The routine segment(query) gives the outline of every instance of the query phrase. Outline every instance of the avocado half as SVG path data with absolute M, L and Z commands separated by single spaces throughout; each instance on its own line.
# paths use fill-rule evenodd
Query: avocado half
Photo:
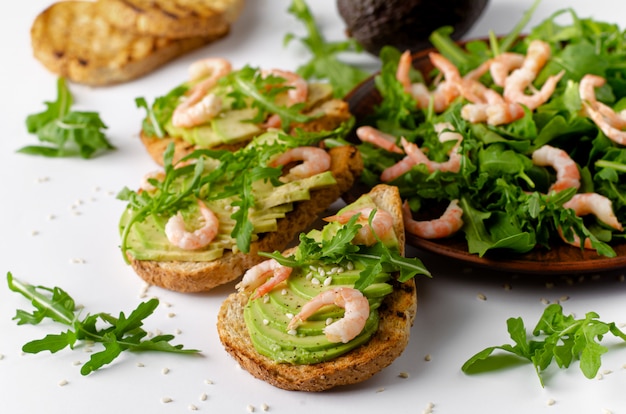
M 451 26 L 454 30 L 452 38 L 457 41 L 469 30 L 480 16 L 487 5 L 489 0 L 337 0 L 337 6 L 339 14 L 346 24 L 346 35 L 356 40 L 370 53 L 378 56 L 381 48 L 386 45 L 394 46 L 401 51 L 409 50 L 415 52 L 432 46 L 428 38 L 433 31 L 443 26 Z

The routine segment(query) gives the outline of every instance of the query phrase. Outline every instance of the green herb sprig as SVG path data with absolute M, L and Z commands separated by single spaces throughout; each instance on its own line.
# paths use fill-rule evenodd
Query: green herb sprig
M 184 354 L 194 354 L 200 351 L 192 349 L 184 349 L 182 345 L 173 345 L 169 342 L 174 339 L 173 335 L 158 335 L 146 340 L 148 334 L 142 327 L 144 319 L 151 315 L 160 303 L 156 298 L 142 303 L 127 316 L 122 311 L 117 318 L 107 313 L 89 314 L 81 318 L 73 298 L 65 291 L 58 287 L 51 288 L 42 286 L 34 286 L 14 278 L 9 271 L 7 278 L 9 288 L 29 299 L 36 309 L 31 313 L 18 309 L 14 318 L 18 325 L 29 324 L 36 325 L 48 318 L 71 328 L 59 334 L 48 334 L 44 338 L 26 343 L 21 350 L 27 353 L 38 353 L 44 351 L 55 353 L 67 347 L 73 349 L 81 341 L 89 341 L 103 343 L 104 350 L 92 354 L 89 360 L 83 364 L 80 371 L 82 375 L 87 375 L 112 362 L 124 351 L 157 351 Z
M 37 135 L 38 140 L 49 145 L 31 145 L 20 148 L 19 153 L 52 157 L 62 157 L 79 156 L 86 159 L 93 157 L 98 151 L 115 149 L 108 140 L 102 130 L 107 128 L 100 118 L 99 114 L 95 112 L 89 112 L 71 111 L 73 99 L 64 78 L 60 77 L 57 81 L 57 99 L 53 102 L 45 102 L 47 109 L 42 112 L 29 115 L 26 120 L 27 132 Z
M 288 10 L 292 14 L 306 26 L 308 36 L 299 39 L 312 53 L 311 60 L 297 68 L 296 72 L 306 79 L 314 79 L 327 80 L 333 88 L 335 97 L 342 98 L 353 88 L 368 77 L 369 73 L 355 66 L 345 63 L 338 59 L 337 54 L 345 52 L 352 52 L 359 53 L 364 49 L 353 39 L 331 42 L 326 40 L 318 29 L 314 18 L 304 0 L 293 0 Z M 294 33 L 288 33 L 284 39 L 285 46 L 291 41 L 298 38 Z
M 357 223 L 358 215 L 355 215 L 345 224 L 337 229 L 336 233 L 329 239 L 318 240 L 304 233 L 301 234 L 299 239 L 300 243 L 295 254 L 287 257 L 278 252 L 268 253 L 262 252 L 258 254 L 273 258 L 283 265 L 291 267 L 307 267 L 311 264 L 318 262 L 335 264 L 348 262 L 359 263 L 364 266 L 355 285 L 355 289 L 363 290 L 372 283 L 377 274 L 384 272 L 399 272 L 398 281 L 404 283 L 419 274 L 431 277 L 430 273 L 419 258 L 407 258 L 402 256 L 397 249 L 392 248 L 379 241 L 370 246 L 360 245 L 351 243 L 362 225 Z M 374 213 L 370 217 L 370 223 Z
M 581 370 L 585 376 L 590 379 L 595 377 L 601 365 L 601 356 L 608 351 L 607 347 L 600 345 L 603 336 L 610 333 L 626 342 L 626 334 L 617 328 L 616 324 L 599 321 L 599 315 L 594 312 L 588 312 L 583 319 L 576 319 L 571 315 L 564 315 L 560 304 L 550 304 L 544 311 L 532 333 L 541 340 L 528 340 L 523 320 L 519 317 L 507 319 L 507 328 L 514 345 L 508 344 L 489 347 L 477 353 L 465 362 L 462 367 L 462 371 L 468 374 L 478 372 L 485 361 L 490 359 L 494 364 L 492 369 L 505 368 L 505 363 L 491 355 L 496 351 L 501 350 L 530 361 L 533 365 L 543 388 L 544 382 L 541 373 L 554 361 L 561 368 L 568 368 L 573 361 L 579 360 Z

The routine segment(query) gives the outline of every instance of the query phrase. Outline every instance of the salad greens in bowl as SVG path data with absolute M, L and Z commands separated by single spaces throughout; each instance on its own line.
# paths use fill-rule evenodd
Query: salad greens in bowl
M 381 51 L 382 70 L 362 83 L 346 97 L 358 123 L 349 139 L 358 144 L 366 165 L 360 184 L 364 190 L 382 182 L 398 186 L 404 202 L 407 241 L 416 247 L 474 264 L 535 274 L 585 272 L 620 269 L 626 267 L 626 110 L 626 59 L 626 32 L 616 25 L 578 16 L 572 9 L 562 9 L 522 35 L 521 31 L 529 18 L 530 10 L 508 36 L 457 42 L 450 37 L 450 28 L 441 28 L 430 36 L 435 47 L 412 55 L 388 46 Z

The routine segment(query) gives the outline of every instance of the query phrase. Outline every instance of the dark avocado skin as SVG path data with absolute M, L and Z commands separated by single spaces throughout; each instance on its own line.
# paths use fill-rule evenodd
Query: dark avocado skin
M 432 46 L 428 38 L 433 31 L 443 26 L 450 26 L 454 28 L 453 39 L 458 40 L 469 30 L 480 16 L 488 3 L 488 0 L 337 0 L 337 7 L 340 15 L 346 24 L 346 35 L 355 39 L 371 54 L 378 56 L 381 48 L 386 45 L 394 46 L 401 51 L 409 50 L 415 52 Z

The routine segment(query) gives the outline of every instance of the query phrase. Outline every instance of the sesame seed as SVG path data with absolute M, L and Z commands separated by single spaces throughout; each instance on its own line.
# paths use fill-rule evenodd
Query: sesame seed
M 267 319 L 263 319 L 262 323 L 266 326 L 269 325 L 269 320 Z
M 206 384 L 212 385 L 213 383 L 213 381 L 209 379 L 206 379 L 205 381 L 205 385 Z
M 409 373 L 405 372 L 400 372 L 398 376 L 401 378 L 409 378 Z
M 511 285 L 507 283 L 503 285 L 504 290 L 508 291 L 512 289 Z
M 333 319 L 329 317 L 329 318 L 326 319 L 325 324 L 328 325 L 332 324 L 333 323 Z
M 385 388 L 383 387 L 381 387 L 376 390 L 377 393 L 384 392 L 385 390 Z
M 285 316 L 289 319 L 291 319 L 295 316 L 291 313 L 286 313 Z
M 426 354 L 424 357 L 424 360 L 427 361 L 431 361 L 431 356 L 430 354 Z
M 206 401 L 208 397 L 206 393 L 202 393 L 199 398 L 200 401 Z
M 267 411 L 269 410 L 269 406 L 265 403 L 264 402 L 261 406 L 261 409 L 266 412 Z
M 198 409 L 198 407 L 192 404 L 191 403 L 188 407 L 189 410 L 192 411 L 197 411 Z
M 288 292 L 287 289 L 282 289 L 281 291 L 281 295 L 285 296 L 285 294 L 286 296 Z
M 58 385 L 60 386 L 64 386 L 68 384 L 68 381 L 64 379 L 60 381 L 59 381 Z
M 3 360 L 4 358 L 4 354 L 0 354 L 0 360 Z
M 324 269 L 322 268 L 320 268 L 319 274 L 322 278 L 326 276 L 326 273 Z
M 162 374 L 166 375 L 170 372 L 169 368 L 163 368 L 162 370 Z
M 602 411 L 603 414 L 612 414 L 612 411 L 608 409 L 604 408 Z
M 317 278 L 313 278 L 311 282 L 313 283 L 311 284 L 318 285 L 320 284 L 320 282 Z
M 550 282 L 547 282 L 545 285 L 546 288 L 549 289 L 550 289 L 554 287 L 554 283 Z
M 175 329 L 175 334 L 176 334 L 178 335 L 182 333 L 182 330 L 178 328 Z
M 269 303 L 270 299 L 268 295 L 264 295 L 263 298 L 263 302 L 265 303 Z
M 550 301 L 549 300 L 545 298 L 541 298 L 540 300 L 543 304 L 547 304 L 546 305 L 550 303 Z
M 136 364 L 136 366 L 141 368 L 145 366 L 143 363 L 139 362 Z
M 487 299 L 486 295 L 482 294 L 484 293 L 479 293 L 478 295 L 477 293 L 477 298 L 482 301 L 486 301 Z
M 172 398 L 168 397 L 163 397 L 161 400 L 162 403 L 169 403 L 173 401 Z
M 306 280 L 311 280 L 313 276 L 312 272 L 308 272 L 305 277 Z
M 39 235 L 39 231 L 35 230 L 32 230 L 31 233 L 32 236 L 36 236 Z
M 602 373 L 598 373 L 596 377 L 597 380 L 601 380 L 603 379 L 603 375 Z
M 297 335 L 297 330 L 293 329 L 291 329 L 287 331 L 288 334 L 293 336 Z
M 49 214 L 47 217 L 48 220 L 53 220 L 57 217 L 53 214 Z
M 171 312 L 170 314 L 169 312 L 167 316 L 170 318 L 172 318 L 176 316 L 176 314 Z
M 42 183 L 47 182 L 51 179 L 50 178 L 46 176 L 41 177 L 37 178 L 36 182 L 38 183 Z
M 72 365 L 77 366 L 81 364 L 81 361 L 77 360 L 73 362 Z
M 561 296 L 559 300 L 562 302 L 569 300 L 570 297 L 568 295 L 564 295 L 562 296 Z
M 348 262 L 346 266 L 347 269 L 349 270 L 353 270 L 354 268 L 354 264 L 352 262 Z
M 332 282 L 332 277 L 328 277 L 324 280 L 323 285 L 325 286 L 329 286 Z
M 613 371 L 609 369 L 607 369 L 603 371 L 603 374 L 606 375 L 611 374 Z
M 249 404 L 246 408 L 247 412 L 251 413 L 255 411 L 255 407 L 254 406 Z
M 548 398 L 547 405 L 550 406 L 551 406 L 555 404 L 555 400 L 550 398 L 549 400 Z

